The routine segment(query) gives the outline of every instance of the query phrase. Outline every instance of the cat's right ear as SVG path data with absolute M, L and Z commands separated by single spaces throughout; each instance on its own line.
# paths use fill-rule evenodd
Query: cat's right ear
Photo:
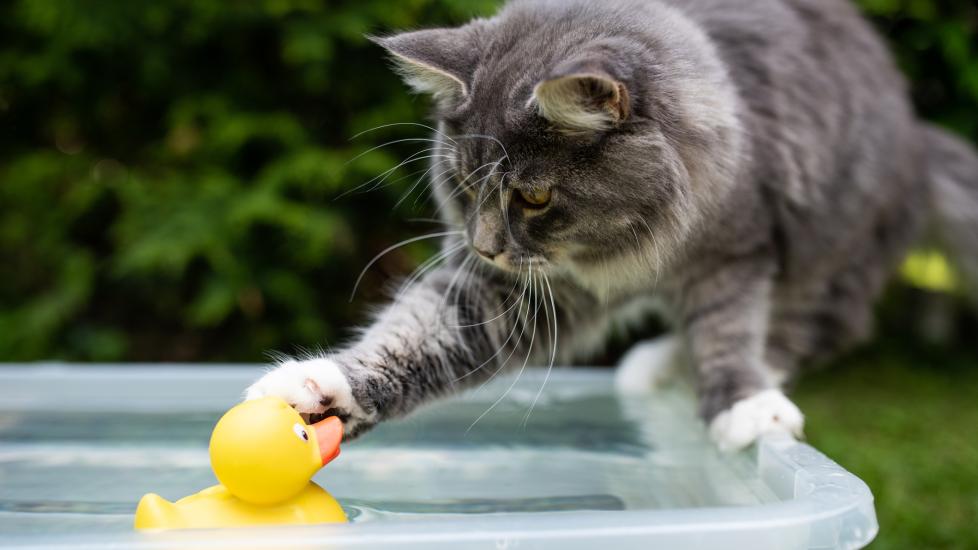
M 620 125 L 628 118 L 630 98 L 626 85 L 611 75 L 600 58 L 572 59 L 558 66 L 549 77 L 537 84 L 530 100 L 530 105 L 535 105 L 539 114 L 550 122 L 556 130 L 570 135 L 605 131 Z
M 463 99 L 469 92 L 469 79 L 477 58 L 468 29 L 464 27 L 448 29 L 432 29 L 409 32 L 385 37 L 367 36 L 371 41 L 383 47 L 391 54 L 397 65 L 397 69 L 409 86 L 417 92 L 430 94 L 438 101 Z

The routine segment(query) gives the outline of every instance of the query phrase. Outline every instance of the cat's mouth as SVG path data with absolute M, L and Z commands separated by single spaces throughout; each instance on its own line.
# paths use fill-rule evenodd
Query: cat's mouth
M 545 271 L 552 267 L 551 261 L 545 256 L 541 254 L 513 254 L 508 252 L 504 252 L 490 259 L 483 257 L 483 259 L 495 267 L 502 270 L 513 273 L 518 273 L 530 271 L 537 272 Z

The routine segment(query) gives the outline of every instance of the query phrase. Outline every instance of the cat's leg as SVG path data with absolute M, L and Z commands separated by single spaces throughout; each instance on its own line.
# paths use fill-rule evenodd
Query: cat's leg
M 770 312 L 773 268 L 765 259 L 746 259 L 733 261 L 690 277 L 679 298 L 679 314 L 689 342 L 691 358 L 699 379 L 700 397 L 700 413 L 709 424 L 711 436 L 722 450 L 736 450 L 749 445 L 762 435 L 781 432 L 800 437 L 803 426 L 803 416 L 795 405 L 783 394 L 765 361 L 765 346 Z
M 875 270 L 856 266 L 840 274 L 834 279 L 802 289 L 783 289 L 778 293 L 770 324 L 766 353 L 768 363 L 779 380 L 785 382 L 793 378 L 804 365 L 824 361 L 866 340 L 871 334 L 873 318 L 873 302 L 882 284 L 883 277 L 877 275 Z
M 684 361 L 681 338 L 674 334 L 667 334 L 656 338 L 636 343 L 621 359 L 616 369 L 615 384 L 619 393 L 635 395 L 646 394 L 661 387 L 676 375 Z
M 267 395 L 281 396 L 303 413 L 337 414 L 344 422 L 347 436 L 354 436 L 382 420 L 405 414 L 424 402 L 483 380 L 500 368 L 513 346 L 519 347 L 530 330 L 517 331 L 515 325 L 530 318 L 531 301 L 538 305 L 543 300 L 528 298 L 531 291 L 517 281 L 493 281 L 472 275 L 462 284 L 454 268 L 444 267 L 423 278 L 382 311 L 371 325 L 363 331 L 358 341 L 347 349 L 319 357 L 287 361 L 267 373 L 246 391 L 246 398 L 251 399 Z M 511 307 L 508 314 L 499 316 L 501 312 Z M 507 334 L 517 334 L 507 341 Z

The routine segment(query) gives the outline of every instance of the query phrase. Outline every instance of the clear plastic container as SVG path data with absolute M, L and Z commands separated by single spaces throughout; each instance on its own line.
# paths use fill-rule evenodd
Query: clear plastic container
M 537 401 L 536 397 L 546 373 L 529 369 L 520 379 L 503 377 L 463 397 L 440 402 L 404 420 L 383 425 L 360 440 L 344 445 L 342 455 L 315 478 L 341 501 L 352 520 L 351 525 L 173 532 L 150 534 L 132 532 L 132 514 L 140 495 L 152 491 L 174 500 L 214 483 L 206 452 L 209 433 L 219 415 L 238 400 L 242 389 L 261 372 L 258 366 L 86 366 L 38 365 L 0 367 L 0 546 L 15 548 L 443 548 L 583 548 L 812 549 L 861 548 L 878 532 L 872 496 L 866 484 L 809 446 L 780 438 L 765 439 L 755 449 L 733 456 L 720 455 L 709 443 L 695 413 L 690 391 L 680 385 L 646 397 L 615 396 L 610 370 L 556 370 Z

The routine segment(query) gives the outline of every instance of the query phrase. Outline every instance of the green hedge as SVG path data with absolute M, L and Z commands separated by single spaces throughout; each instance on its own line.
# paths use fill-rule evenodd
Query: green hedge
M 125 2 L 24 0 L 0 6 L 0 321 L 0 360 L 260 360 L 265 350 L 324 345 L 342 339 L 346 327 L 364 319 L 364 304 L 376 299 L 387 277 L 408 271 L 432 249 L 423 243 L 389 255 L 369 273 L 353 303 L 348 296 L 358 273 L 373 255 L 398 239 L 431 230 L 430 222 L 408 220 L 432 215 L 418 192 L 394 208 L 418 168 L 395 171 L 393 185 L 336 199 L 340 193 L 381 173 L 421 146 L 405 143 L 355 156 L 384 141 L 424 135 L 410 126 L 387 127 L 351 140 L 359 132 L 385 123 L 423 121 L 426 101 L 409 95 L 389 69 L 381 51 L 363 38 L 365 33 L 460 22 L 493 9 L 495 0 L 368 0 L 323 2 L 310 0 Z M 946 2 L 939 10 L 928 1 L 864 0 L 863 4 L 899 47 L 900 61 L 914 79 L 921 111 L 974 137 L 978 134 L 978 64 L 975 9 L 969 1 Z

